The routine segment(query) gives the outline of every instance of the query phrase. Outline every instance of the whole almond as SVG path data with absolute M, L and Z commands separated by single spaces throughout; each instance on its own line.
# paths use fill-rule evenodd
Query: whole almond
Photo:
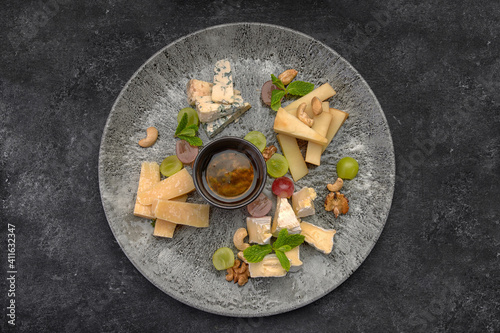
M 321 100 L 317 97 L 316 96 L 312 98 L 311 103 L 311 108 L 314 114 L 317 115 L 321 114 L 323 110 Z
M 298 72 L 294 69 L 288 69 L 279 75 L 278 77 L 282 82 L 284 85 L 288 85 L 296 76 Z

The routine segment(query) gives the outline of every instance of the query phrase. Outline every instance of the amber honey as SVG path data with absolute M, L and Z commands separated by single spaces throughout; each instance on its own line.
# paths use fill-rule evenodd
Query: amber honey
M 204 172 L 203 179 L 211 192 L 219 197 L 230 201 L 244 195 L 255 187 L 254 168 L 250 159 L 245 153 L 235 150 L 229 149 L 217 153 L 212 156 Z

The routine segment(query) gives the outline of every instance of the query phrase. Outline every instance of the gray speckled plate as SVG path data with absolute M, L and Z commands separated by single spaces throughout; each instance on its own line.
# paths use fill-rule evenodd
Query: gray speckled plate
M 265 24 L 239 23 L 213 27 L 191 34 L 172 43 L 153 56 L 136 72 L 121 92 L 110 113 L 102 139 L 99 162 L 99 178 L 102 201 L 109 224 L 123 251 L 142 274 L 165 293 L 186 304 L 209 312 L 232 316 L 265 316 L 289 311 L 310 303 L 332 291 L 355 271 L 371 251 L 383 228 L 391 205 L 394 185 L 395 165 L 392 141 L 387 122 L 378 101 L 367 84 L 351 65 L 330 48 L 308 36 L 286 28 Z M 216 137 L 232 135 L 243 137 L 248 131 L 259 130 L 266 135 L 269 144 L 278 146 L 272 127 L 275 112 L 260 102 L 260 88 L 272 73 L 277 74 L 290 67 L 299 70 L 298 79 L 318 84 L 329 82 L 338 93 L 331 100 L 331 106 L 347 111 L 350 116 L 322 157 L 322 166 L 310 168 L 310 174 L 296 183 L 296 190 L 309 185 L 317 190 L 316 215 L 303 219 L 319 226 L 337 229 L 332 254 L 324 255 L 305 243 L 301 248 L 302 270 L 282 278 L 252 278 L 246 286 L 240 287 L 225 280 L 225 272 L 213 269 L 211 257 L 215 250 L 222 246 L 232 247 L 232 235 L 236 229 L 245 225 L 245 209 L 230 211 L 211 208 L 210 227 L 201 229 L 178 225 L 173 239 L 156 239 L 149 221 L 132 215 L 142 161 L 158 161 L 175 153 L 173 134 L 178 110 L 187 106 L 185 89 L 187 81 L 192 78 L 211 81 L 214 63 L 223 58 L 229 59 L 233 67 L 235 85 L 253 108 Z M 343 191 L 351 202 L 348 214 L 335 219 L 332 214 L 324 211 L 323 202 L 327 193 L 326 184 L 336 179 L 335 164 L 343 156 L 352 156 L 360 162 L 360 172 L 354 180 L 346 181 Z M 149 126 L 157 127 L 161 136 L 153 147 L 145 149 L 137 145 Z M 201 202 L 200 196 L 194 192 L 187 201 Z M 270 195 L 271 178 L 265 191 Z M 209 139 L 201 132 L 204 143 Z

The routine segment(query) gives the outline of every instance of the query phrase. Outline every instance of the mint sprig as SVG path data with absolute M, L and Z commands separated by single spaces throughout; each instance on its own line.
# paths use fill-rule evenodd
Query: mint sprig
M 248 262 L 254 263 L 262 261 L 266 255 L 270 253 L 274 250 L 283 268 L 288 272 L 290 268 L 290 262 L 285 253 L 298 246 L 304 242 L 305 236 L 299 234 L 295 234 L 289 235 L 287 229 L 282 229 L 279 234 L 277 238 L 274 242 L 272 246 L 270 244 L 264 245 L 253 245 L 244 250 L 243 254 L 245 258 Z
M 309 93 L 314 90 L 314 84 L 302 81 L 292 81 L 286 88 L 282 81 L 273 74 L 271 74 L 272 82 L 278 89 L 272 90 L 271 101 L 271 108 L 276 111 L 281 107 L 281 101 L 284 96 L 289 95 L 299 96 L 303 96 Z
M 187 141 L 190 145 L 195 146 L 199 146 L 203 145 L 202 140 L 196 136 L 198 129 L 198 125 L 194 124 L 187 126 L 188 120 L 187 113 L 184 113 L 176 129 L 174 136 L 178 137 L 179 139 Z

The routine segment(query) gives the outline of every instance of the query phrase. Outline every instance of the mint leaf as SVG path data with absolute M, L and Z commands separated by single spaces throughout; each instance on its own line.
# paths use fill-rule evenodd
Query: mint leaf
M 276 249 L 278 249 L 284 245 L 287 245 L 286 240 L 288 237 L 288 229 L 285 228 L 280 231 L 276 240 L 273 244 L 273 248 Z
M 156 221 L 156 219 L 151 219 L 151 220 L 150 224 L 154 227 L 155 227 Z
M 179 136 L 187 136 L 194 137 L 196 134 L 195 130 L 191 128 L 186 128 L 177 134 Z
M 281 107 L 281 100 L 284 96 L 286 93 L 286 91 L 282 90 L 277 90 L 277 89 L 272 91 L 271 106 L 272 109 L 276 111 Z
M 282 267 L 288 272 L 290 268 L 290 262 L 284 252 L 277 250 L 275 250 L 276 255 L 279 260 Z
M 198 125 L 194 124 L 192 124 L 188 126 L 184 129 L 193 129 L 196 133 L 198 130 Z
M 271 74 L 272 82 L 277 88 L 282 90 L 286 90 L 285 86 L 284 85 L 281 80 L 277 78 L 274 74 Z
M 190 145 L 195 146 L 202 146 L 203 144 L 202 140 L 199 138 L 195 136 L 192 136 L 178 135 L 179 139 L 187 141 Z
M 181 131 L 185 129 L 188 121 L 188 118 L 187 113 L 184 113 L 179 123 L 175 132 L 175 135 L 179 134 Z
M 284 245 L 278 248 L 275 248 L 275 251 L 279 251 L 286 252 L 291 250 L 293 248 L 289 245 Z
M 314 90 L 314 84 L 302 81 L 293 81 L 295 82 L 291 82 L 287 87 L 287 90 L 289 94 L 299 96 L 303 96 L 309 93 Z
M 293 234 L 288 236 L 286 240 L 286 245 L 290 246 L 291 249 L 295 248 L 295 247 L 300 245 L 304 242 L 305 238 L 305 236 L 300 234 Z
M 262 261 L 264 257 L 268 254 L 272 252 L 272 248 L 270 244 L 266 244 L 268 245 L 253 245 L 245 249 L 243 253 L 245 258 L 248 262 L 254 263 Z

